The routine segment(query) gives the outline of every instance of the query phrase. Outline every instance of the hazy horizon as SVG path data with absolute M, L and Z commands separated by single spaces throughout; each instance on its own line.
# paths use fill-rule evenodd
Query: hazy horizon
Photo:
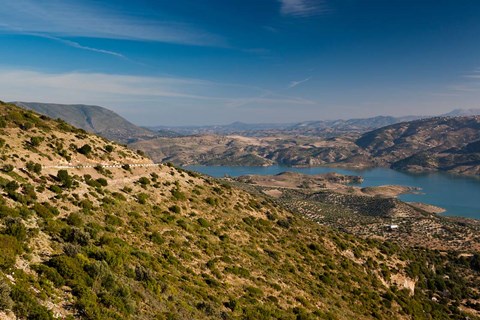
M 55 103 L 99 105 L 115 111 L 132 122 L 144 126 L 162 125 L 167 126 L 226 124 L 238 121 L 246 123 L 293 123 L 314 120 L 365 118 L 381 115 L 401 116 L 410 115 L 439 115 L 458 108 L 466 109 L 477 108 L 480 100 L 480 45 L 478 41 L 480 9 L 480 2 L 464 0 L 458 1 L 419 1 L 329 0 L 199 1 L 118 1 L 68 0 L 62 1 L 4 0 L 0 18 L 0 38 L 3 45 L 0 54 L 0 101 L 43 101 Z
M 327 118 L 309 119 L 300 121 L 284 122 L 246 122 L 237 120 L 226 123 L 202 123 L 190 124 L 186 123 L 174 125 L 163 124 L 161 123 L 149 125 L 138 123 L 119 113 L 117 114 L 136 125 L 142 127 L 152 128 L 159 127 L 184 128 L 218 126 L 226 126 L 238 123 L 249 125 L 293 125 L 301 123 L 320 121 L 339 121 L 368 119 L 378 117 L 394 117 L 398 118 L 419 117 L 429 117 L 442 116 L 449 113 L 459 111 L 474 112 L 475 115 L 480 114 L 480 108 L 454 108 L 445 113 L 433 114 L 411 114 L 396 116 L 385 114 L 380 114 L 369 117 L 347 118 L 333 118 L 331 119 Z M 8 101 L 11 103 L 27 103 L 50 104 L 59 104 L 54 102 L 34 101 Z M 108 110 L 115 111 L 104 106 L 92 105 L 88 106 L 100 107 Z M 75 104 L 66 104 L 66 106 L 71 106 L 82 105 L 84 104 L 73 103 Z

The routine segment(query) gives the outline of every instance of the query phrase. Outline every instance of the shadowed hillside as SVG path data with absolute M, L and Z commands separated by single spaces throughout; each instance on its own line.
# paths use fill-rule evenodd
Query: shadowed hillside
M 68 105 L 44 103 L 26 102 L 15 102 L 13 103 L 24 108 L 29 109 L 48 116 L 55 119 L 59 118 L 74 126 L 90 132 L 98 134 L 106 138 L 123 143 L 131 142 L 136 140 L 156 136 L 153 132 L 135 125 L 131 123 L 112 111 L 102 107 L 86 105 Z

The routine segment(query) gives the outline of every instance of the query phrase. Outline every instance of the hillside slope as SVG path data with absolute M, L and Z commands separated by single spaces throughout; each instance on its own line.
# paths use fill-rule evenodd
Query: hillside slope
M 78 105 L 67 105 L 47 103 L 25 102 L 13 102 L 19 106 L 43 114 L 55 119 L 59 118 L 76 127 L 94 133 L 98 134 L 108 139 L 122 143 L 126 143 L 141 139 L 156 136 L 153 132 L 135 125 L 131 123 L 112 111 L 102 107 L 96 106 L 76 104 Z
M 476 175 L 480 175 L 480 151 L 478 147 L 480 139 L 480 116 L 472 116 L 468 117 L 441 117 L 401 123 L 381 128 L 365 134 L 357 140 L 356 144 L 368 152 L 376 164 L 393 166 L 393 168 L 414 171 L 433 171 L 437 170 Z
M 0 319 L 345 319 L 459 319 L 478 316 L 480 257 L 476 254 L 432 251 L 402 247 L 392 243 L 361 239 L 327 228 L 289 212 L 259 196 L 255 196 L 222 182 L 164 165 L 152 165 L 151 161 L 123 147 L 66 124 L 11 105 L 0 103 L 0 155 L 2 160 L 0 178 Z
M 330 165 L 361 168 L 380 166 L 409 171 L 444 171 L 457 174 L 480 175 L 480 116 L 468 116 L 466 117 L 438 117 L 399 123 L 387 126 L 362 134 L 350 134 L 332 138 L 326 138 L 311 136 L 283 135 L 264 137 L 245 137 L 236 135 L 226 136 L 192 136 L 172 138 L 157 138 L 130 144 L 131 148 L 143 150 L 156 161 L 171 161 L 176 164 L 187 165 L 195 164 L 210 165 L 268 165 L 275 164 L 291 166 L 315 166 Z

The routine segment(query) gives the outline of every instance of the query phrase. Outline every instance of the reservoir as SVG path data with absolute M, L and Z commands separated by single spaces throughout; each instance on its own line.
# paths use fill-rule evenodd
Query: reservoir
M 385 185 L 399 185 L 422 188 L 418 194 L 408 194 L 400 195 L 399 199 L 409 202 L 421 202 L 437 206 L 446 209 L 445 215 L 466 217 L 471 218 L 480 219 L 480 178 L 459 176 L 440 173 L 416 174 L 401 172 L 386 168 L 377 168 L 361 170 L 353 170 L 341 168 L 323 167 L 315 167 L 301 168 L 277 166 L 262 167 L 224 166 L 188 166 L 184 169 L 195 171 L 215 177 L 220 178 L 226 175 L 234 177 L 250 174 L 259 175 L 274 175 L 286 171 L 297 172 L 305 174 L 319 174 L 333 172 L 350 175 L 358 175 L 364 177 L 364 182 L 359 186 L 363 187 Z

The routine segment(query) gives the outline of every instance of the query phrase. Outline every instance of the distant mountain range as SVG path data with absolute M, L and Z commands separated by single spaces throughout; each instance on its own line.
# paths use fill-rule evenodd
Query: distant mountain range
M 138 127 L 112 111 L 99 106 L 83 105 L 82 104 L 70 105 L 30 102 L 12 102 L 16 105 L 39 113 L 54 118 L 59 118 L 74 126 L 99 135 L 111 140 L 123 143 L 128 143 L 142 139 L 146 139 L 158 136 L 158 134 L 142 127 Z
M 210 134 L 225 135 L 239 133 L 253 135 L 274 130 L 280 131 L 282 130 L 286 130 L 296 125 L 295 123 L 264 123 L 254 124 L 239 122 L 235 122 L 227 125 L 216 125 L 194 126 L 152 126 L 147 128 L 153 131 L 166 131 L 175 132 L 182 135 L 201 135 Z
M 386 116 L 379 116 L 359 119 L 306 121 L 298 123 L 268 123 L 252 124 L 237 122 L 225 125 L 185 126 L 161 126 L 147 127 L 153 131 L 163 131 L 174 132 L 180 135 L 231 135 L 236 134 L 253 137 L 264 137 L 278 134 L 299 135 L 306 135 L 326 137 L 333 137 L 348 133 L 362 133 L 386 126 L 398 123 L 433 117 L 426 115 L 424 116 L 404 116 L 400 117 Z M 448 113 L 440 115 L 449 117 L 462 116 L 480 115 L 480 109 L 457 109 Z
M 237 135 L 222 136 L 218 135 L 200 135 L 175 138 L 157 138 L 131 144 L 132 148 L 143 150 L 156 161 L 170 161 L 178 164 L 187 165 L 197 164 L 210 165 L 266 166 L 274 164 L 293 166 L 317 166 L 330 165 L 361 168 L 374 167 L 390 167 L 396 169 L 411 171 L 441 171 L 469 175 L 480 175 L 480 116 L 470 116 L 466 117 L 437 117 L 403 122 L 383 127 L 361 134 L 347 134 L 331 138 L 309 135 L 274 135 L 270 137 L 248 137 Z
M 162 126 L 140 127 L 133 124 L 111 110 L 98 106 L 77 104 L 71 105 L 31 102 L 12 102 L 17 105 L 35 111 L 53 118 L 59 118 L 75 126 L 113 140 L 123 143 L 128 143 L 158 137 L 175 137 L 189 135 L 226 135 L 239 134 L 245 136 L 262 137 L 280 134 L 333 137 L 348 133 L 363 133 L 386 126 L 402 122 L 428 118 L 433 116 L 405 116 L 401 117 L 381 116 L 360 119 L 307 121 L 296 123 L 262 123 L 256 124 L 237 122 L 225 125 L 185 126 Z M 480 109 L 456 109 L 440 116 L 463 116 L 480 115 Z

